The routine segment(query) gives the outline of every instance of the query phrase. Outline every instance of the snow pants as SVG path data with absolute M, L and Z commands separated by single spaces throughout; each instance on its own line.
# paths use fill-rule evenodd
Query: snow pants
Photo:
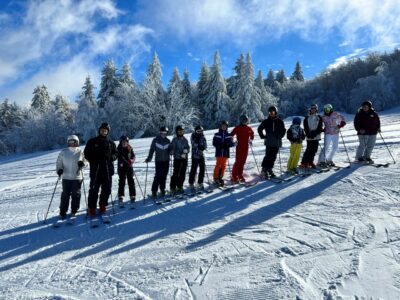
M 82 180 L 71 180 L 63 179 L 62 182 L 62 189 L 60 205 L 60 214 L 61 216 L 65 216 L 68 210 L 69 206 L 70 199 L 71 197 L 71 214 L 76 214 L 76 213 L 79 209 L 80 205 Z
M 319 140 L 307 140 L 307 144 L 306 149 L 303 155 L 302 162 L 302 163 L 306 163 L 310 164 L 314 162 L 314 158 L 316 153 L 317 153 L 319 144 Z
M 187 167 L 188 161 L 185 159 L 174 159 L 173 166 L 173 174 L 171 178 L 170 187 L 171 190 L 175 190 L 178 186 L 178 188 L 183 188 L 183 184 L 184 184 Z
M 376 135 L 358 135 L 359 143 L 356 154 L 356 161 L 360 158 L 371 158 L 371 155 L 376 142 Z
M 320 153 L 318 161 L 321 162 L 331 162 L 338 148 L 339 136 L 338 134 L 335 135 L 325 134 L 324 139 L 324 146 Z
M 101 187 L 101 190 L 99 202 L 99 206 L 108 206 L 108 199 L 111 193 L 112 181 L 112 176 L 109 176 L 108 172 L 101 171 L 96 172 L 94 176 L 91 176 L 90 183 L 89 193 L 88 198 L 88 209 L 96 209 L 97 205 L 98 195 Z
M 292 143 L 290 149 L 290 155 L 287 164 L 287 170 L 289 171 L 293 171 L 297 168 L 300 157 L 301 152 L 302 148 L 302 144 Z
M 262 168 L 265 170 L 272 169 L 274 166 L 279 149 L 279 147 L 271 147 L 267 146 L 266 149 L 266 154 L 264 157 L 262 164 Z
M 243 179 L 243 174 L 244 166 L 246 162 L 248 154 L 248 144 L 243 145 L 245 146 L 240 146 L 236 147 L 236 159 L 232 169 L 232 180 L 235 181 L 240 180 L 238 179 Z
M 165 191 L 166 185 L 166 181 L 169 170 L 169 161 L 156 161 L 155 164 L 155 175 L 152 186 L 152 192 L 157 194 L 158 188 L 160 188 L 160 191 Z
M 195 159 L 197 158 L 192 158 L 192 163 L 190 172 L 189 177 L 189 184 L 192 185 L 195 183 L 195 177 L 197 172 L 197 168 L 199 168 L 199 173 L 198 178 L 197 180 L 198 184 L 202 184 L 204 180 L 205 170 L 205 159 L 203 158 Z
M 118 171 L 119 179 L 118 196 L 124 196 L 125 194 L 125 184 L 126 180 L 128 182 L 129 194 L 130 197 L 136 196 L 136 192 L 134 179 L 133 176 L 134 176 L 132 167 L 129 167 L 125 168 L 119 168 Z
M 217 180 L 223 178 L 225 173 L 228 157 L 216 157 L 216 167 L 215 165 L 213 176 L 214 176 L 214 180 Z

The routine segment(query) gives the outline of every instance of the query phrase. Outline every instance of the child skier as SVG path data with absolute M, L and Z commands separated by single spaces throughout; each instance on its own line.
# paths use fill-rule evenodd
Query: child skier
M 127 179 L 128 184 L 130 200 L 132 205 L 134 204 L 136 197 L 136 192 L 134 180 L 133 175 L 133 164 L 135 160 L 135 155 L 133 149 L 129 144 L 129 138 L 126 136 L 121 136 L 120 139 L 119 144 L 117 148 L 118 152 L 118 173 L 119 177 L 118 200 L 119 204 L 122 208 L 123 204 L 123 200 L 125 193 L 125 183 Z
M 80 206 L 81 191 L 81 187 L 83 179 L 81 170 L 85 165 L 85 161 L 83 152 L 79 147 L 79 138 L 75 135 L 70 135 L 67 139 L 68 148 L 63 149 L 58 156 L 56 164 L 57 174 L 61 177 L 62 175 L 62 189 L 60 205 L 60 219 L 64 220 L 68 211 L 70 198 L 71 198 L 71 218 L 74 218 Z
M 278 115 L 278 109 L 274 106 L 270 106 L 268 110 L 269 114 L 268 118 L 262 121 L 258 128 L 258 132 L 261 138 L 264 139 L 264 143 L 266 147 L 266 154 L 263 159 L 261 177 L 276 177 L 273 171 L 274 164 L 280 147 L 282 146 L 282 139 L 286 133 L 286 129 L 283 121 Z
M 346 122 L 343 116 L 333 110 L 332 104 L 326 104 L 324 107 L 324 116 L 322 116 L 322 120 L 324 124 L 324 146 L 319 156 L 319 166 L 323 167 L 328 166 L 335 166 L 332 160 L 335 153 L 338 147 L 340 129 L 346 125 Z
M 305 117 L 303 124 L 304 124 L 304 130 L 307 138 L 306 143 L 307 141 L 306 149 L 303 155 L 302 161 L 300 167 L 305 169 L 306 168 L 315 168 L 314 159 L 315 155 L 318 150 L 319 142 L 321 139 L 321 132 L 323 132 L 323 126 L 322 117 L 318 113 L 318 108 L 317 104 L 312 104 L 309 111 L 309 115 Z
M 213 145 L 216 150 L 215 154 L 216 160 L 216 164 L 213 175 L 215 184 L 223 186 L 225 181 L 223 179 L 226 167 L 227 161 L 230 155 L 230 150 L 229 148 L 234 146 L 231 135 L 228 132 L 228 121 L 221 121 L 219 131 L 214 135 L 213 140 Z
M 185 179 L 188 161 L 188 155 L 190 148 L 188 141 L 184 136 L 184 129 L 181 125 L 177 125 L 175 129 L 176 136 L 173 139 L 171 143 L 171 153 L 174 157 L 173 168 L 173 174 L 171 178 L 170 185 L 170 189 L 171 195 L 182 194 L 184 193 L 183 186 Z
M 231 133 L 232 138 L 237 135 L 236 159 L 232 169 L 232 182 L 235 183 L 241 182 L 245 182 L 243 175 L 243 170 L 247 159 L 248 153 L 249 144 L 251 145 L 254 138 L 254 133 L 251 127 L 248 126 L 249 118 L 245 114 L 240 117 L 240 125 L 236 126 Z
M 354 120 L 354 126 L 358 136 L 359 141 L 359 145 L 357 149 L 356 156 L 356 161 L 362 162 L 373 163 L 371 158 L 371 154 L 375 145 L 377 132 L 380 132 L 380 119 L 378 115 L 373 108 L 371 101 L 365 101 L 360 108 L 357 113 Z
M 168 131 L 167 127 L 164 126 L 160 128 L 159 135 L 154 138 L 151 145 L 148 156 L 144 162 L 149 163 L 151 160 L 155 151 L 155 175 L 152 186 L 152 197 L 156 199 L 158 188 L 160 188 L 162 198 L 165 195 L 166 181 L 169 169 L 170 155 L 170 146 L 171 142 L 167 137 Z
M 206 165 L 205 167 L 205 159 L 204 152 L 207 148 L 207 142 L 204 136 L 203 131 L 203 126 L 195 126 L 195 132 L 191 134 L 192 156 L 192 163 L 190 172 L 189 177 L 189 184 L 192 191 L 194 190 L 194 186 L 197 169 L 199 166 L 199 172 L 197 181 L 199 189 L 204 189 L 203 183 Z
M 291 125 L 287 132 L 287 137 L 291 144 L 290 151 L 290 155 L 289 159 L 287 163 L 287 174 L 298 174 L 297 168 L 302 148 L 302 142 L 305 138 L 305 133 L 303 129 L 300 125 L 301 125 L 301 119 L 298 117 L 294 117 Z

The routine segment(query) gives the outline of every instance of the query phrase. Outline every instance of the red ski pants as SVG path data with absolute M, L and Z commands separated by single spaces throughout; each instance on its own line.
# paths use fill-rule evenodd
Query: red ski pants
M 236 159 L 232 169 L 232 180 L 235 181 L 240 180 L 238 179 L 243 179 L 243 174 L 244 166 L 246 162 L 248 154 L 248 146 L 246 147 L 237 147 L 236 150 Z
M 214 179 L 216 179 L 223 178 L 225 171 L 227 163 L 228 158 L 226 157 L 216 157 L 216 165 L 214 169 Z

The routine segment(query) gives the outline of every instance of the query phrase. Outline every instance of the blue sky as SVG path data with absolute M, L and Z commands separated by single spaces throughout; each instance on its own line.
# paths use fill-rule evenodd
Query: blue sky
M 305 1 L 283 0 L 278 1 L 268 0 L 241 1 L 237 0 L 206 0 L 202 1 L 176 0 L 99 1 L 93 0 L 74 1 L 70 0 L 37 0 L 33 1 L 0 1 L 0 101 L 6 98 L 24 105 L 29 104 L 34 86 L 44 84 L 49 88 L 51 96 L 58 94 L 67 95 L 72 102 L 76 100 L 86 76 L 90 75 L 98 88 L 101 69 L 107 59 L 112 58 L 120 69 L 126 60 L 131 64 L 134 79 L 138 82 L 142 80 L 153 54 L 156 50 L 163 66 L 163 82 L 167 84 L 174 67 L 178 67 L 181 73 L 188 67 L 191 81 L 197 81 L 202 61 L 211 65 L 214 51 L 218 49 L 222 59 L 224 77 L 232 75 L 235 62 L 239 55 L 250 51 L 256 72 L 261 69 L 265 77 L 270 67 L 274 71 L 283 68 L 289 77 L 297 60 L 301 63 L 305 77 L 309 80 L 326 68 L 331 68 L 353 57 L 361 57 L 372 51 L 391 51 L 400 44 L 400 6 L 397 0 L 321 0 Z

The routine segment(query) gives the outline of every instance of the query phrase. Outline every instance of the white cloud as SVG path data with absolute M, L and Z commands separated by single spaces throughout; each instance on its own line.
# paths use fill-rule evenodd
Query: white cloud
M 355 51 L 349 54 L 336 58 L 334 63 L 330 64 L 327 68 L 328 69 L 333 69 L 345 63 L 354 58 L 360 58 L 366 55 L 368 51 L 367 49 L 359 48 L 357 49 L 355 49 Z
M 354 48 L 362 42 L 368 42 L 373 46 L 387 46 L 397 41 L 400 33 L 400 6 L 397 0 L 371 0 L 367 1 L 359 0 L 325 0 L 303 1 L 281 0 L 282 1 L 268 0 L 241 1 L 237 0 L 210 0 L 198 1 L 176 0 L 157 0 L 149 1 L 141 0 L 142 11 L 137 15 L 160 31 L 167 33 L 172 33 L 184 41 L 194 39 L 209 43 L 218 42 L 225 40 L 231 41 L 241 46 L 251 46 L 262 43 L 267 43 L 272 39 L 279 39 L 285 34 L 294 33 L 306 40 L 324 42 L 329 35 L 338 33 L 343 41 Z
M 0 14 L 0 21 L 4 20 L 5 26 L 1 26 L 0 53 L 0 98 L 8 97 L 13 101 L 21 103 L 31 98 L 32 88 L 39 84 L 45 84 L 53 94 L 58 93 L 72 97 L 80 90 L 86 76 L 90 74 L 95 77 L 93 72 L 98 70 L 93 67 L 96 56 L 118 53 L 128 54 L 131 60 L 144 51 L 149 51 L 150 47 L 147 42 L 147 38 L 155 33 L 152 30 L 141 25 L 122 25 L 115 22 L 105 25 L 103 21 L 117 18 L 122 12 L 116 8 L 114 1 L 110 0 L 99 1 L 91 0 L 74 1 L 70 0 L 54 1 L 50 0 L 30 1 L 25 8 L 23 16 L 16 27 L 8 15 Z

